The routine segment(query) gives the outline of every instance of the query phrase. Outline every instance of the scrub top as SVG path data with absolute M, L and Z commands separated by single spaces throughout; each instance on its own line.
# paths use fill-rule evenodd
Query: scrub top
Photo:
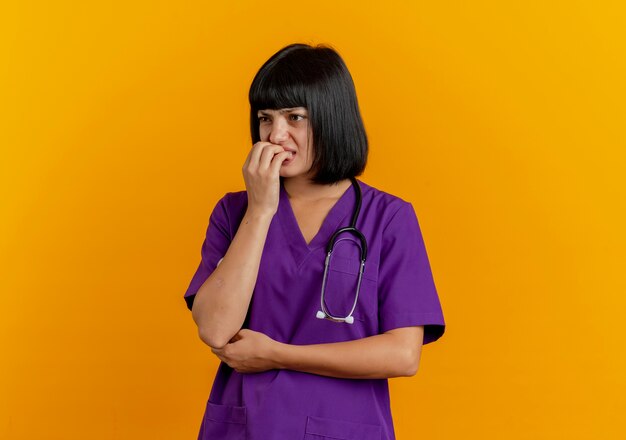
M 315 317 L 320 305 L 326 245 L 336 230 L 350 225 L 356 199 L 355 188 L 351 185 L 332 207 L 316 236 L 307 244 L 300 230 L 281 177 L 279 205 L 270 225 L 261 259 L 257 280 L 243 327 L 261 332 L 282 343 L 301 345 L 329 343 L 360 339 L 400 327 L 424 325 L 424 345 L 435 341 L 444 334 L 445 323 L 418 220 L 411 203 L 357 180 L 362 192 L 362 204 L 356 226 L 367 239 L 367 257 L 352 325 Z M 276 369 L 258 373 L 239 373 L 222 361 L 217 371 L 201 424 L 198 439 L 292 440 L 297 439 L 395 440 L 387 379 L 364 379 L 338 378 L 285 369 Z M 184 296 L 187 306 L 191 310 L 195 294 L 226 253 L 247 208 L 247 191 L 227 192 L 216 204 L 210 216 L 205 239 L 201 248 L 201 261 Z M 351 233 L 342 233 L 335 245 L 328 270 L 325 299 L 329 312 L 336 316 L 346 316 L 353 305 L 358 278 L 360 241 Z

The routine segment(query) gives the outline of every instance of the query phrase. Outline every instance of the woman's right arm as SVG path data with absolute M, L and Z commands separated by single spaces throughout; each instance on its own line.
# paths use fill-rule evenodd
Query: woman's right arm
M 248 195 L 248 208 L 222 261 L 201 286 L 195 296 L 192 308 L 192 316 L 198 327 L 199 336 L 203 342 L 214 348 L 220 348 L 226 345 L 241 328 L 245 319 L 256 282 L 262 254 L 271 221 L 277 210 L 280 190 L 279 175 L 283 160 L 290 158 L 289 153 L 280 146 L 266 142 L 258 142 L 253 146 L 243 167 L 244 178 Z

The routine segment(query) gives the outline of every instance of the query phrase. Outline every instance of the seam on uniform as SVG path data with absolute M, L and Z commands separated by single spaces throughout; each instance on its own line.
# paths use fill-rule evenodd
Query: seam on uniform
M 383 230 L 386 230 L 399 212 L 407 202 L 403 201 L 403 205 L 400 206 L 394 213 L 391 217 L 390 219 L 384 227 Z

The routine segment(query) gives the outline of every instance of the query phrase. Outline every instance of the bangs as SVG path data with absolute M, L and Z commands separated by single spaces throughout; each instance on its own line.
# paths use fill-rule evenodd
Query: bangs
M 284 62 L 288 60 L 281 60 L 282 62 L 271 63 L 261 70 L 251 86 L 249 93 L 249 102 L 253 110 L 289 108 L 294 107 L 302 107 L 309 108 L 310 98 L 311 75 L 303 68 L 302 64 L 295 62 Z

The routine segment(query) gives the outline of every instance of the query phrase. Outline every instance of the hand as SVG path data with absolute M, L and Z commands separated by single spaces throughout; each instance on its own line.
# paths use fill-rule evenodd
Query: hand
M 272 339 L 265 334 L 248 329 L 241 329 L 223 348 L 212 348 L 211 350 L 219 359 L 227 364 L 236 371 L 242 373 L 250 373 L 261 372 L 277 368 L 276 357 L 276 351 L 277 347 L 280 343 Z
M 263 141 L 259 141 L 253 146 L 248 155 L 242 169 L 248 195 L 248 209 L 259 212 L 274 215 L 277 210 L 279 202 L 279 174 L 283 161 L 291 157 L 292 153 L 285 150 L 282 146 Z

